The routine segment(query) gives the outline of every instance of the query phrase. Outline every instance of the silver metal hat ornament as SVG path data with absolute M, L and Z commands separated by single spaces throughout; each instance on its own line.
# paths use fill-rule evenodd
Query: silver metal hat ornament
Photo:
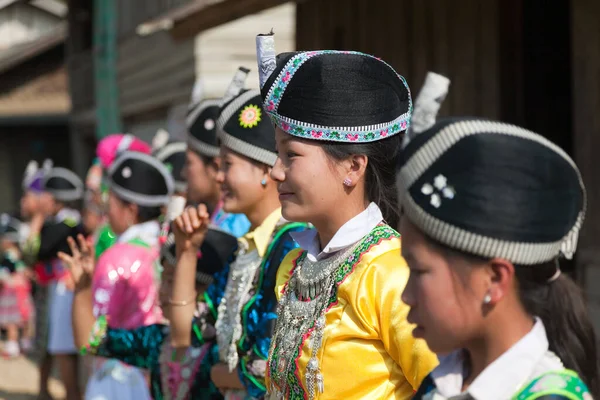
M 28 182 L 35 175 L 39 168 L 37 161 L 33 160 L 31 160 L 28 164 L 25 171 L 24 178 L 24 182 Z
M 259 72 L 259 81 L 261 90 L 270 76 L 276 70 L 276 57 L 274 33 L 272 29 L 271 32 L 267 34 L 259 34 L 256 38 L 257 57 Z
M 433 72 L 428 72 L 424 83 L 416 99 L 410 126 L 404 137 L 403 144 L 403 149 L 409 143 L 412 138 L 430 128 L 435 124 L 437 115 L 442 104 L 448 92 L 450 81 L 447 77 L 441 75 Z
M 155 152 L 160 149 L 167 145 L 168 141 L 169 143 L 170 136 L 169 132 L 162 128 L 159 128 L 152 140 L 152 151 Z
M 237 96 L 244 88 L 246 80 L 250 71 L 250 70 L 242 66 L 240 66 L 236 72 L 224 95 L 222 101 L 222 105 L 228 102 Z

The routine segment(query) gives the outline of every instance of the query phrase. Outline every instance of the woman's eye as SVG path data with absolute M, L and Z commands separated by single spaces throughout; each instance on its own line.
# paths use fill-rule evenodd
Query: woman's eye
M 286 154 L 288 158 L 292 158 L 297 156 L 297 153 L 291 152 L 287 152 Z

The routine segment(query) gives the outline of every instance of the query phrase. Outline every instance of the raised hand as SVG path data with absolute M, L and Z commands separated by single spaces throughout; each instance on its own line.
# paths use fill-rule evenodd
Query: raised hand
M 210 217 L 205 205 L 202 204 L 197 207 L 187 207 L 180 216 L 175 219 L 173 223 L 173 232 L 175 236 L 176 247 L 178 253 L 189 250 L 196 251 L 200 248 L 205 238 L 210 222 Z
M 64 264 L 64 266 L 70 270 L 76 290 L 86 288 L 91 285 L 95 264 L 94 249 L 86 240 L 83 235 L 79 234 L 77 238 L 78 240 L 78 245 L 72 237 L 67 238 L 69 248 L 70 246 L 71 255 L 61 252 L 58 253 L 58 257 Z

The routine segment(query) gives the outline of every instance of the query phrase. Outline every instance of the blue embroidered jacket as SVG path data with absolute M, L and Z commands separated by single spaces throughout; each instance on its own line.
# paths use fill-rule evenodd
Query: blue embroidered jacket
M 244 385 L 249 399 L 259 399 L 264 397 L 266 393 L 265 380 L 265 369 L 276 318 L 277 300 L 275 293 L 275 283 L 278 268 L 288 252 L 298 247 L 295 241 L 291 238 L 290 233 L 307 229 L 307 225 L 302 223 L 288 223 L 277 228 L 253 284 L 251 299 L 242 308 L 242 318 L 243 334 L 238 343 L 238 353 L 239 357 L 238 372 L 241 381 Z M 224 295 L 224 291 L 210 290 L 214 288 L 209 288 L 205 294 L 206 302 L 215 321 L 217 316 L 217 309 Z M 219 273 L 219 279 L 227 279 L 229 268 Z M 215 345 L 214 353 L 218 355 L 218 350 Z M 218 356 L 212 359 L 219 363 Z

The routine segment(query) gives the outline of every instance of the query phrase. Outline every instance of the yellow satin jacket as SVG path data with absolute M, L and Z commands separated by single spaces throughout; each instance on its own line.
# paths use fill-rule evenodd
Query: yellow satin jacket
M 409 269 L 401 254 L 401 242 L 398 233 L 386 226 L 386 231 L 380 235 L 374 234 L 377 228 L 365 240 L 369 242 L 355 250 L 355 262 L 351 269 L 338 278 L 337 302 L 333 303 L 324 316 L 326 321 L 321 347 L 317 355 L 323 379 L 324 393 L 317 392 L 315 398 L 319 400 L 340 399 L 410 399 L 428 373 L 438 364 L 437 358 L 428 348 L 425 342 L 412 336 L 413 326 L 407 322 L 408 306 L 402 302 L 401 295 L 409 277 Z M 311 352 L 308 340 L 304 340 L 301 351 L 296 360 L 295 379 L 287 379 L 289 391 L 284 396 L 289 399 L 308 399 L 306 387 L 305 373 Z M 296 249 L 289 253 L 279 268 L 276 288 L 278 296 L 282 294 L 299 258 L 303 255 L 303 249 Z M 277 374 L 269 364 L 267 375 L 267 389 L 271 383 L 269 379 Z M 271 348 L 272 357 L 277 356 L 277 348 Z M 274 387 L 279 388 L 273 378 Z

